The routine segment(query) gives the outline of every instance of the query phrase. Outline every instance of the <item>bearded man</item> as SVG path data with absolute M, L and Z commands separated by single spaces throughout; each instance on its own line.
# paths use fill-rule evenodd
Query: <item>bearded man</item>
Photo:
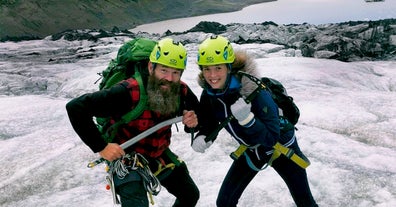
M 94 117 L 111 117 L 114 121 L 133 109 L 140 99 L 139 85 L 135 79 L 131 78 L 123 81 L 108 89 L 85 94 L 72 100 L 65 105 L 73 128 L 82 140 L 92 151 L 96 152 L 110 164 L 121 160 L 122 165 L 127 171 L 124 175 L 114 174 L 112 179 L 115 187 L 115 191 L 121 199 L 122 206 L 149 207 L 147 195 L 148 187 L 146 175 L 154 175 L 167 190 L 177 198 L 173 206 L 195 206 L 199 198 L 199 190 L 189 174 L 186 164 L 177 157 L 169 148 L 171 140 L 171 126 L 163 127 L 125 150 L 120 147 L 120 145 L 137 135 L 163 121 L 179 115 L 183 116 L 182 122 L 185 126 L 185 131 L 189 132 L 198 126 L 198 121 L 195 113 L 198 109 L 198 99 L 190 89 L 181 79 L 183 71 L 186 67 L 187 52 L 183 45 L 168 38 L 158 42 L 152 52 L 147 66 L 149 73 L 146 90 L 148 97 L 147 105 L 142 114 L 135 119 L 119 127 L 116 135 L 111 143 L 106 143 L 102 137 L 93 120 Z M 145 166 L 152 172 L 141 173 Z M 143 165 L 140 169 L 137 165 Z M 136 162 L 138 157 L 140 161 Z

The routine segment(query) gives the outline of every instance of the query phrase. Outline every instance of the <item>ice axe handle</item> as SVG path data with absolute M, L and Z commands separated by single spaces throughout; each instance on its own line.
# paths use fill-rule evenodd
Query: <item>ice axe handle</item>
M 105 161 L 105 159 L 103 158 L 99 158 L 101 159 L 98 159 L 89 163 L 88 164 L 87 166 L 88 168 L 92 168 L 101 163 Z
M 222 122 L 218 126 L 210 135 L 205 138 L 205 142 L 214 141 L 216 138 L 220 130 L 231 121 L 234 117 L 235 116 L 231 115 L 228 117 Z
M 125 150 L 127 148 L 131 146 L 136 143 L 142 139 L 143 139 L 149 135 L 162 128 L 163 127 L 177 123 L 182 121 L 183 116 L 179 116 L 168 120 L 166 120 L 150 128 L 136 136 L 124 143 L 120 145 L 121 148 Z M 89 168 L 95 167 L 97 165 L 101 163 L 106 159 L 103 158 L 101 158 L 89 163 L 87 166 Z

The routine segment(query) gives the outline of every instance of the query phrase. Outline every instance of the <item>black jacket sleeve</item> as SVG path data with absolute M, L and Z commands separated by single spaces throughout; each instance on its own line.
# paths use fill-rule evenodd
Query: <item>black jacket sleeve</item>
M 182 96 L 180 105 L 181 111 L 180 110 L 180 115 L 182 115 L 184 109 L 189 111 L 192 110 L 197 114 L 199 113 L 199 102 L 197 97 L 193 92 L 187 85 L 187 92 L 186 96 Z M 186 126 L 184 128 L 185 132 L 187 132 L 188 133 L 197 131 L 199 129 L 199 125 L 198 126 L 193 129 Z M 199 120 L 198 119 L 198 124 L 199 124 Z M 192 131 L 193 130 L 195 131 Z
M 198 111 L 199 109 L 199 102 L 197 97 L 189 87 L 187 85 L 187 93 L 185 97 L 183 99 L 185 100 L 182 100 L 181 108 L 184 110 L 191 110 Z
M 94 117 L 107 117 L 111 116 L 114 117 L 121 116 L 130 110 L 132 100 L 126 86 L 119 84 L 108 89 L 82 95 L 82 96 L 75 98 L 66 104 L 66 109 L 72 126 L 84 143 L 94 152 L 99 152 L 104 149 L 107 144 L 102 138 L 99 131 L 96 126 L 94 121 Z
M 215 117 L 216 112 L 214 108 L 214 105 L 211 100 L 208 96 L 205 91 L 203 91 L 200 98 L 199 104 L 199 108 L 201 109 L 198 114 L 198 119 L 200 123 L 200 126 L 199 133 L 195 136 L 204 135 L 207 137 L 213 133 L 211 132 L 215 132 L 217 127 L 221 124 L 217 121 L 216 116 Z M 217 138 L 217 133 L 213 138 L 212 142 L 213 141 Z

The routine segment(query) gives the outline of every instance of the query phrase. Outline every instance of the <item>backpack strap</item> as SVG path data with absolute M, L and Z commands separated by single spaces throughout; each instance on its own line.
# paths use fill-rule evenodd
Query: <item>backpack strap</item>
M 238 73 L 247 77 L 254 82 L 258 86 L 246 99 L 247 103 L 254 99 L 255 96 L 262 90 L 266 90 L 270 92 L 272 94 L 273 92 L 270 88 L 269 84 L 272 84 L 269 79 L 270 78 L 264 78 L 260 79 L 252 75 L 242 71 L 238 71 Z M 288 119 L 284 116 L 283 111 L 278 104 L 279 117 L 279 121 L 283 123 L 283 127 L 281 129 L 282 132 L 286 132 L 292 129 L 296 129 L 294 124 Z M 277 104 L 273 94 L 271 95 L 271 96 Z M 290 98 L 293 99 L 289 96 L 284 95 L 286 98 Z
M 123 122 L 126 123 L 127 123 L 135 119 L 139 116 L 141 115 L 141 114 L 145 109 L 147 104 L 148 98 L 147 93 L 144 86 L 142 77 L 140 73 L 141 72 L 136 71 L 134 77 L 137 81 L 139 85 L 139 91 L 140 97 L 139 102 L 135 108 L 126 114 L 122 116 L 121 120 L 125 121 Z
M 138 70 L 137 69 L 134 75 L 135 76 L 133 76 L 138 83 L 139 86 L 140 98 L 138 103 L 137 106 L 127 113 L 122 116 L 119 120 L 110 126 L 108 128 L 104 134 L 103 133 L 103 138 L 109 143 L 113 140 L 116 135 L 117 132 L 120 125 L 125 124 L 126 124 L 140 116 L 146 108 L 147 103 L 148 99 L 147 93 L 145 89 L 143 81 L 142 76 Z
M 260 93 L 261 90 L 268 90 L 268 87 L 258 78 L 248 73 L 242 71 L 238 71 L 238 74 L 240 74 L 247 77 L 252 81 L 258 86 L 249 96 L 245 98 L 245 101 L 249 103 L 250 102 L 254 99 L 256 95 Z

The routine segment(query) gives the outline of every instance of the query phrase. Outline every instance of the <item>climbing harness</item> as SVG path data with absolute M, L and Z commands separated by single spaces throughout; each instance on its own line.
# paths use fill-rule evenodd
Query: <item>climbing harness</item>
M 132 179 L 142 180 L 145 189 L 148 194 L 149 198 L 151 204 L 154 205 L 153 195 L 155 196 L 160 192 L 161 188 L 160 180 L 165 177 L 169 175 L 175 167 L 180 165 L 183 161 L 178 158 L 169 148 L 164 151 L 165 158 L 160 157 L 149 161 L 150 163 L 155 163 L 154 165 L 158 163 L 158 166 L 151 165 L 152 169 L 158 169 L 153 173 L 150 169 L 149 162 L 144 156 L 138 153 L 134 152 L 125 155 L 121 158 L 115 161 L 111 162 L 107 162 L 107 170 L 108 174 L 106 178 L 108 185 L 109 190 L 111 190 L 113 197 L 114 204 L 121 204 L 116 194 L 114 181 L 115 175 L 117 180 Z
M 238 150 L 236 150 L 230 154 L 230 156 L 233 160 L 237 160 L 248 148 L 249 147 L 243 144 L 242 144 L 236 149 Z
M 310 161 L 305 157 L 301 157 L 296 154 L 293 149 L 287 147 L 278 142 L 273 146 L 273 150 L 272 155 L 268 162 L 261 168 L 256 167 L 250 158 L 245 152 L 249 147 L 245 145 L 242 144 L 232 153 L 229 155 L 235 160 L 237 160 L 240 156 L 244 154 L 247 162 L 250 167 L 255 171 L 259 171 L 263 170 L 269 166 L 272 166 L 273 162 L 283 154 L 284 156 L 292 161 L 302 168 L 305 169 L 310 165 Z M 255 146 L 251 148 L 258 147 L 256 146 Z
M 273 155 L 272 155 L 270 160 L 267 164 L 272 165 L 272 162 L 276 159 L 282 154 L 302 168 L 305 169 L 310 165 L 310 161 L 305 157 L 301 157 L 296 154 L 293 149 L 286 147 L 278 142 L 273 146 L 274 150 Z
M 137 153 L 125 154 L 122 158 L 115 161 L 108 163 L 108 174 L 105 179 L 108 181 L 111 191 L 113 195 L 113 200 L 115 204 L 120 204 L 119 200 L 115 192 L 114 180 L 114 176 L 116 176 L 121 180 L 125 178 L 133 171 L 137 172 L 140 176 L 142 180 L 145 189 L 149 196 L 151 204 L 155 205 L 154 203 L 152 195 L 158 195 L 161 189 L 160 181 L 158 179 L 151 171 L 149 167 L 148 162 L 141 154 Z
M 161 180 L 169 175 L 176 167 L 181 165 L 183 162 L 183 161 L 179 159 L 177 155 L 175 155 L 168 147 L 163 153 L 164 157 L 161 156 L 161 157 L 156 158 L 154 162 L 155 162 L 159 165 L 155 166 L 157 170 L 154 173 L 155 176 L 160 180 Z
M 151 171 L 148 165 L 148 161 L 140 154 L 137 153 L 133 154 L 128 154 L 121 158 L 117 160 L 112 162 L 106 161 L 107 165 L 106 170 L 108 174 L 106 177 L 108 184 L 107 188 L 112 191 L 113 200 L 114 204 L 120 204 L 120 201 L 115 191 L 114 176 L 116 176 L 120 179 L 124 178 L 132 171 L 137 172 L 140 176 L 143 182 L 144 188 L 148 193 L 151 204 L 155 205 L 154 204 L 153 195 L 157 195 L 160 191 L 161 187 L 160 183 L 158 179 Z M 119 146 L 124 150 L 155 132 L 163 127 L 183 121 L 182 120 L 182 115 L 174 118 L 163 121 L 141 133 L 124 143 Z M 92 168 L 101 163 L 105 161 L 104 157 L 88 163 L 87 167 Z

